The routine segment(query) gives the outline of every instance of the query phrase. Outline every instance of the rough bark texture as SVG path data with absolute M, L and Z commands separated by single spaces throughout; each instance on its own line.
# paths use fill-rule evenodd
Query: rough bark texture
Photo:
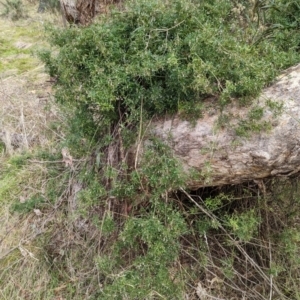
M 78 22 L 83 25 L 88 25 L 95 16 L 96 12 L 96 0 L 77 0 L 76 8 L 79 13 L 78 14 Z
M 274 117 L 274 112 L 267 105 L 264 111 L 264 120 L 271 123 L 271 130 L 251 134 L 249 138 L 242 138 L 238 136 L 229 124 L 226 128 L 217 129 L 216 124 L 220 115 L 213 106 L 207 110 L 205 115 L 194 124 L 181 120 L 178 116 L 153 121 L 152 130 L 155 135 L 168 142 L 174 151 L 175 156 L 181 161 L 186 171 L 194 170 L 200 175 L 187 183 L 191 189 L 195 189 L 206 186 L 215 186 L 227 184 L 237 184 L 245 181 L 256 180 L 271 176 L 288 176 L 300 171 L 300 64 L 285 71 L 274 84 L 264 89 L 263 93 L 252 106 L 258 105 L 263 106 L 269 100 L 283 102 L 283 109 L 280 115 Z M 233 116 L 232 122 L 237 124 L 237 120 L 245 117 L 251 108 L 241 108 L 234 105 L 225 110 Z
M 115 4 L 119 4 L 123 2 L 123 0 L 60 0 L 62 11 L 65 19 L 68 23 L 86 25 L 90 24 L 94 17 L 99 14 L 108 12 L 108 6 Z
M 61 7 L 63 16 L 64 23 L 64 25 L 66 20 L 68 23 L 72 23 L 77 24 L 79 19 L 79 14 L 76 7 L 76 0 L 60 0 Z

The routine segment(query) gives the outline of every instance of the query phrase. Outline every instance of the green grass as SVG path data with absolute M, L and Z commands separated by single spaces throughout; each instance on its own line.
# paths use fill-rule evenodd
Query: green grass
M 30 55 L 26 56 L 22 55 L 23 56 L 22 58 L 9 56 L 5 61 L 0 63 L 0 72 L 4 72 L 10 70 L 17 70 L 17 74 L 21 74 L 29 71 L 32 70 L 38 66 L 39 66 L 39 62 L 34 58 Z
M 0 203 L 3 205 L 7 204 L 11 201 L 16 199 L 22 190 L 22 183 L 25 177 L 26 179 L 29 174 L 26 171 L 11 164 L 10 161 L 6 161 L 5 164 L 6 167 L 2 167 L 1 173 L 0 176 Z
M 17 74 L 21 74 L 35 69 L 40 63 L 35 54 L 37 50 L 43 43 L 43 26 L 42 24 L 31 19 L 20 20 L 17 24 L 5 18 L 0 18 L 0 25 L 1 29 L 0 34 L 0 74 L 10 70 L 17 70 Z

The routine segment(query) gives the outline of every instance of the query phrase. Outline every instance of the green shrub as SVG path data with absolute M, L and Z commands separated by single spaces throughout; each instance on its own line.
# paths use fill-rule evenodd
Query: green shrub
M 192 1 L 176 0 L 172 1 L 142 0 L 128 2 L 122 11 L 114 11 L 108 16 L 103 16 L 94 24 L 86 28 L 50 29 L 50 39 L 53 49 L 40 54 L 50 73 L 56 80 L 56 98 L 71 115 L 70 132 L 67 139 L 75 154 L 89 156 L 84 163 L 62 177 L 56 174 L 53 181 L 48 181 L 48 188 L 56 192 L 49 198 L 70 199 L 72 183 L 79 183 L 82 188 L 76 198 L 77 212 L 64 212 L 63 224 L 70 222 L 67 230 L 61 230 L 58 238 L 55 230 L 50 239 L 56 250 L 51 252 L 52 259 L 64 263 L 50 265 L 55 269 L 57 265 L 65 266 L 61 276 L 68 282 L 70 277 L 78 279 L 77 295 L 94 299 L 183 299 L 186 295 L 194 297 L 197 284 L 205 280 L 212 297 L 227 298 L 233 297 L 266 298 L 272 293 L 273 284 L 280 287 L 279 297 L 286 293 L 282 266 L 296 257 L 299 238 L 297 231 L 289 231 L 281 222 L 275 223 L 276 216 L 266 204 L 272 197 L 261 199 L 254 184 L 189 192 L 177 191 L 188 180 L 171 150 L 162 143 L 148 136 L 140 164 L 132 169 L 122 161 L 115 163 L 107 159 L 109 150 L 113 154 L 121 152 L 120 139 L 127 148 L 137 140 L 136 128 L 139 122 L 139 138 L 145 133 L 142 121 L 155 115 L 179 112 L 186 117 L 205 108 L 202 101 L 208 96 L 214 96 L 216 104 L 225 110 L 232 98 L 238 98 L 242 104 L 247 103 L 283 69 L 300 60 L 297 48 L 299 33 L 294 25 L 298 12 L 291 17 L 287 2 L 278 1 L 278 9 L 270 6 L 272 1 L 235 1 L 223 0 Z M 259 130 L 268 124 L 262 123 L 263 107 L 258 107 L 249 111 L 247 122 L 239 122 L 240 135 L 247 135 L 248 131 Z M 281 247 L 290 257 L 276 256 L 276 238 L 282 241 Z M 200 174 L 208 182 L 212 169 L 208 163 Z M 267 103 L 276 113 L 280 113 L 280 104 Z M 260 294 L 255 291 L 259 282 L 267 289 Z M 283 221 L 290 212 L 289 208 L 279 214 Z M 273 225 L 280 233 L 274 238 L 270 232 Z M 67 248 L 60 241 L 69 239 L 71 247 Z M 71 241 L 74 230 L 79 243 Z M 83 225 L 75 227 L 77 216 Z M 270 281 L 269 273 L 278 276 Z M 292 238 L 291 244 L 284 242 Z M 218 289 L 220 281 L 223 287 Z
M 245 18 L 250 14 L 251 2 L 246 1 L 248 6 L 238 16 L 234 11 L 235 6 L 232 1 L 225 0 L 195 1 L 173 0 L 175 1 L 127 1 L 123 11 L 114 11 L 108 16 L 102 17 L 94 24 L 85 28 L 53 29 L 49 31 L 51 44 L 59 52 L 46 51 L 40 54 L 50 74 L 57 78 L 56 97 L 59 102 L 76 107 L 76 122 L 81 122 L 84 134 L 93 135 L 97 124 L 101 123 L 102 135 L 107 125 L 115 124 L 119 118 L 131 124 L 140 121 L 141 111 L 148 117 L 158 114 L 172 113 L 194 107 L 208 96 L 214 95 L 219 100 L 216 104 L 224 105 L 233 98 L 239 98 L 242 103 L 258 94 L 263 86 L 273 80 L 280 70 L 289 66 L 300 59 L 296 48 L 299 43 L 299 33 L 296 29 L 298 11 L 292 18 L 291 10 L 281 1 L 279 10 L 262 8 L 264 16 L 258 25 L 256 19 Z M 273 24 L 272 34 L 266 35 L 268 24 Z M 290 25 L 275 26 L 276 21 Z M 244 13 L 244 21 L 241 25 L 240 20 Z M 258 42 L 257 35 L 263 35 Z

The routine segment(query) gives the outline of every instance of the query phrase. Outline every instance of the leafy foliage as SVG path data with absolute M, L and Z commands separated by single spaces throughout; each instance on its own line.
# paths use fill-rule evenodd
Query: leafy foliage
M 46 51 L 41 55 L 50 73 L 57 80 L 56 98 L 62 103 L 75 106 L 77 110 L 77 120 L 81 120 L 88 134 L 94 123 L 112 124 L 122 117 L 129 123 L 139 122 L 141 110 L 148 117 L 158 114 L 189 111 L 208 96 L 217 96 L 222 107 L 233 98 L 239 98 L 242 103 L 258 94 L 263 86 L 269 83 L 276 75 L 278 71 L 296 62 L 299 58 L 297 51 L 299 40 L 297 7 L 292 2 L 280 1 L 276 9 L 266 3 L 257 7 L 247 1 L 237 10 L 233 1 L 224 0 L 218 1 L 162 1 L 154 0 L 127 1 L 123 11 L 114 11 L 107 17 L 100 18 L 98 22 L 86 28 L 72 27 L 66 30 L 49 30 L 51 44 L 60 51 L 56 54 Z M 292 15 L 291 6 L 297 9 Z M 271 27 L 272 35 L 267 33 Z

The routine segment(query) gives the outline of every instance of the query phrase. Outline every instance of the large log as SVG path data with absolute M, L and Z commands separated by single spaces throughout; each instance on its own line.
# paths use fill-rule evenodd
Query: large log
M 240 107 L 234 104 L 229 107 L 225 108 L 227 113 L 233 116 L 226 127 L 218 128 L 217 123 L 220 115 L 215 108 L 208 106 L 205 115 L 194 123 L 181 120 L 178 115 L 171 118 L 158 119 L 152 123 L 152 132 L 171 146 L 175 155 L 180 161 L 187 172 L 194 170 L 198 175 L 194 176 L 188 184 L 191 189 L 195 189 L 206 186 L 218 186 L 228 184 L 236 184 L 251 180 L 257 180 L 271 176 L 288 176 L 300 172 L 300 64 L 287 70 L 270 86 L 264 89 L 260 97 L 249 107 Z M 246 118 L 250 109 L 258 105 L 264 108 L 264 121 L 269 122 L 271 128 L 257 133 L 251 133 L 249 137 L 243 138 L 237 135 L 234 129 L 240 119 Z M 280 115 L 275 116 L 273 110 L 266 104 L 268 99 L 282 104 L 283 108 Z

